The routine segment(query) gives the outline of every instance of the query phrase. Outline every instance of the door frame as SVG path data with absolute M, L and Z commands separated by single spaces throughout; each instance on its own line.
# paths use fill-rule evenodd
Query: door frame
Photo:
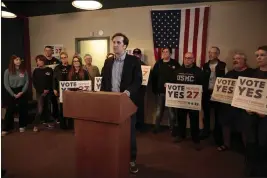
M 103 39 L 107 40 L 107 45 L 108 45 L 107 49 L 107 53 L 111 52 L 110 51 L 110 37 L 86 37 L 82 38 L 75 38 L 75 52 L 80 54 L 80 48 L 79 43 L 80 41 L 93 40 L 103 40 Z

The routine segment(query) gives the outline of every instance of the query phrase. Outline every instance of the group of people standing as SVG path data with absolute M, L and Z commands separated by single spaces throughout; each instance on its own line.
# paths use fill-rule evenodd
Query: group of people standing
M 217 146 L 217 151 L 221 152 L 230 149 L 230 136 L 232 128 L 241 133 L 246 151 L 246 175 L 253 176 L 267 176 L 267 116 L 254 112 L 248 111 L 234 107 L 229 104 L 225 104 L 211 100 L 211 98 L 217 77 L 237 79 L 239 76 L 263 79 L 267 79 L 267 46 L 262 46 L 257 49 L 255 53 L 258 67 L 254 70 L 247 65 L 247 58 L 245 54 L 238 52 L 233 55 L 233 70 L 228 72 L 226 63 L 219 59 L 220 49 L 214 45 L 209 51 L 209 61 L 205 63 L 202 69 L 196 66 L 194 54 L 190 52 L 185 53 L 182 66 L 179 65 L 175 60 L 170 58 L 172 49 L 168 48 L 162 48 L 162 59 L 157 61 L 152 72 L 152 87 L 153 91 L 157 97 L 156 122 L 154 130 L 154 134 L 160 132 L 160 123 L 165 108 L 166 90 L 166 83 L 188 84 L 201 85 L 203 90 L 202 97 L 202 107 L 204 114 L 204 129 L 200 133 L 199 126 L 199 111 L 177 108 L 167 107 L 169 116 L 169 123 L 172 135 L 176 137 L 174 141 L 179 143 L 184 140 L 186 133 L 186 125 L 187 115 L 189 115 L 190 121 L 190 131 L 196 150 L 201 150 L 200 139 L 208 138 L 211 133 L 210 118 L 210 112 L 212 107 L 214 110 L 214 118 L 215 120 L 213 134 L 215 142 Z
M 201 138 L 207 138 L 211 134 L 210 119 L 210 110 L 213 106 L 215 113 L 215 122 L 213 134 L 218 151 L 227 151 L 230 147 L 230 133 L 233 126 L 243 135 L 243 139 L 246 150 L 246 166 L 247 174 L 259 176 L 266 175 L 267 165 L 267 116 L 253 112 L 235 108 L 229 105 L 211 101 L 211 97 L 217 76 L 236 79 L 240 76 L 267 79 L 267 46 L 262 46 L 257 49 L 256 54 L 256 59 L 258 68 L 254 69 L 249 68 L 247 64 L 247 59 L 244 53 L 236 53 L 233 57 L 233 70 L 228 72 L 226 65 L 223 61 L 219 60 L 220 49 L 214 45 L 209 51 L 209 61 L 205 63 L 202 69 L 196 66 L 196 62 L 194 54 L 190 52 L 185 53 L 182 66 L 175 59 L 171 59 L 171 48 L 162 48 L 162 59 L 158 59 L 151 72 L 152 90 L 156 97 L 156 119 L 154 133 L 160 132 L 160 124 L 165 108 L 165 103 L 166 83 L 190 84 L 195 85 L 202 85 L 203 90 L 202 99 L 202 105 L 204 113 L 204 130 L 200 133 L 199 127 L 199 111 L 177 108 L 167 107 L 169 118 L 169 123 L 172 134 L 175 138 L 175 142 L 180 143 L 186 136 L 186 125 L 187 115 L 189 115 L 191 135 L 196 150 L 201 150 L 200 142 Z M 48 128 L 53 128 L 50 109 L 50 102 L 52 105 L 52 116 L 59 122 L 62 129 L 73 129 L 73 119 L 63 117 L 63 107 L 61 102 L 58 110 L 59 84 L 60 81 L 67 81 L 90 80 L 94 83 L 94 77 L 102 76 L 101 91 L 117 92 L 121 92 L 127 95 L 138 107 L 138 112 L 131 117 L 131 152 L 130 172 L 137 173 L 138 169 L 136 162 L 137 149 L 136 140 L 136 121 L 139 121 L 142 126 L 144 123 L 144 97 L 146 88 L 142 84 L 142 74 L 141 65 L 145 64 L 140 60 L 142 52 L 138 49 L 134 50 L 134 55 L 127 54 L 126 49 L 129 43 L 129 39 L 123 33 L 116 33 L 112 38 L 113 48 L 114 54 L 108 54 L 108 55 L 101 73 L 96 66 L 92 66 L 92 56 L 88 55 L 84 55 L 85 66 L 83 66 L 81 57 L 77 55 L 73 56 L 71 64 L 68 63 L 68 55 L 65 51 L 60 54 L 60 61 L 52 56 L 52 49 L 49 45 L 45 47 L 45 55 L 38 55 L 35 59 L 38 67 L 33 71 L 32 77 L 33 85 L 36 91 L 37 107 L 37 113 L 33 122 L 34 126 L 33 131 L 40 131 L 38 126 L 42 120 L 46 124 Z M 23 66 L 21 59 L 17 56 L 12 56 L 10 60 L 9 68 L 5 71 L 4 78 L 5 87 L 9 94 L 9 102 L 5 118 L 5 125 L 2 135 L 5 135 L 13 129 L 13 117 L 17 104 L 18 106 L 20 132 L 24 132 L 27 124 L 27 92 L 29 81 L 29 75 Z M 48 65 L 58 64 L 53 70 Z
M 52 56 L 52 46 L 46 46 L 44 50 L 45 55 L 36 55 L 35 60 L 37 65 L 32 74 L 32 82 L 36 92 L 37 108 L 37 113 L 33 122 L 34 127 L 32 131 L 39 132 L 38 125 L 42 122 L 49 128 L 54 128 L 54 119 L 59 123 L 62 129 L 73 129 L 73 119 L 63 117 L 63 110 L 62 103 L 58 104 L 59 90 L 59 81 L 93 80 L 94 78 L 101 75 L 97 66 L 92 65 L 92 56 L 87 53 L 84 57 L 85 65 L 82 64 L 82 58 L 77 55 L 73 56 L 71 66 L 68 61 L 68 55 L 65 51 L 60 53 L 60 60 Z M 2 137 L 14 129 L 14 114 L 16 111 L 16 106 L 18 106 L 19 122 L 19 131 L 24 132 L 27 125 L 28 109 L 27 104 L 28 102 L 27 91 L 29 83 L 29 75 L 25 69 L 20 57 L 13 55 L 10 60 L 9 67 L 5 72 L 4 77 L 4 85 L 9 94 L 8 102 L 5 117 L 4 127 L 2 133 Z

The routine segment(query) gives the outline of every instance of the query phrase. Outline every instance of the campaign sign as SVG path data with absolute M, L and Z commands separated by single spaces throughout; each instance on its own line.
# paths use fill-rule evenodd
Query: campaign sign
M 101 87 L 102 77 L 95 77 L 94 82 L 94 91 L 100 91 Z
M 231 105 L 235 107 L 247 110 L 261 114 L 267 115 L 267 79 L 250 78 L 246 77 L 239 77 L 235 88 L 232 104 Z
M 236 79 L 225 78 L 217 77 L 213 91 L 211 98 L 212 101 L 215 101 L 227 104 L 231 104 L 232 102 L 233 97 L 235 88 L 236 80 Z
M 71 89 L 77 89 L 83 91 L 92 91 L 92 84 L 91 80 L 87 80 L 85 81 L 60 81 L 59 87 L 60 91 L 60 103 L 63 103 L 63 91 Z
M 151 67 L 152 66 L 141 65 L 142 72 L 143 82 L 142 80 L 142 85 L 147 86 L 149 78 Z
M 200 111 L 201 109 L 202 91 L 202 87 L 201 85 L 181 84 L 177 84 L 167 83 L 166 86 L 166 100 L 165 105 L 168 107 L 181 108 L 185 109 L 196 110 Z

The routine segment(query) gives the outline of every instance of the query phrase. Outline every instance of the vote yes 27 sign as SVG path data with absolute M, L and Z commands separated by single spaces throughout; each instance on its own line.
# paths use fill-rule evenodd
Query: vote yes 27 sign
M 165 106 L 169 107 L 180 108 L 185 109 L 196 110 L 200 111 L 201 109 L 202 89 L 202 86 L 200 85 L 180 84 L 177 84 L 167 83 L 166 86 L 166 99 Z
M 232 106 L 243 109 L 248 110 L 262 114 L 267 115 L 267 81 L 266 79 L 262 79 L 243 77 L 239 77 L 237 81 L 234 93 L 233 101 L 232 102 Z
M 63 91 L 71 89 L 76 89 L 84 91 L 92 91 L 92 84 L 91 80 L 87 80 L 85 81 L 60 81 L 59 87 L 60 91 L 60 103 L 63 103 Z
M 141 65 L 142 72 L 143 82 L 142 80 L 142 85 L 147 86 L 149 78 L 151 67 L 152 66 L 149 66 Z

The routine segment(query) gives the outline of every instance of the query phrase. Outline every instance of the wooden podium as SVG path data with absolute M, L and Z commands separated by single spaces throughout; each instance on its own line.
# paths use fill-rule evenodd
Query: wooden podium
M 130 148 L 130 116 L 135 113 L 137 108 L 126 94 L 110 92 L 91 92 L 69 91 L 64 91 L 63 96 L 64 100 L 63 109 L 65 118 L 66 117 L 74 118 L 76 150 L 76 166 L 77 178 L 126 178 L 129 176 Z

